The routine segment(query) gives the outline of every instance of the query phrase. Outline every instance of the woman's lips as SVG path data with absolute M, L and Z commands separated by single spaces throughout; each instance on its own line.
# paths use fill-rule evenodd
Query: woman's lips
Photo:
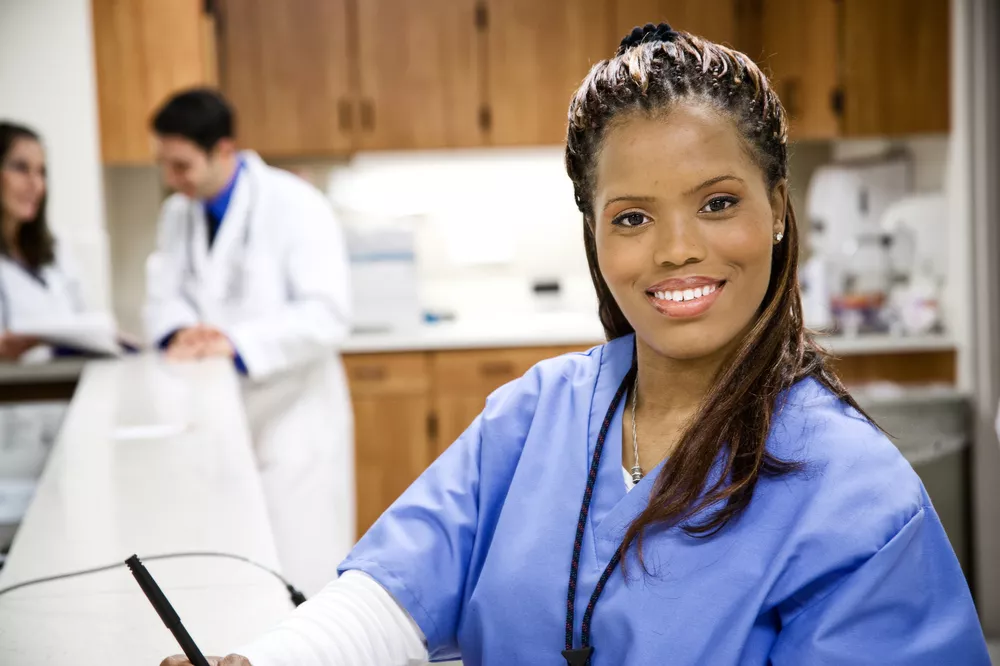
M 698 316 L 704 313 L 715 303 L 725 286 L 725 280 L 696 287 L 688 287 L 684 289 L 647 292 L 647 297 L 651 303 L 660 313 L 673 318 L 689 318 Z

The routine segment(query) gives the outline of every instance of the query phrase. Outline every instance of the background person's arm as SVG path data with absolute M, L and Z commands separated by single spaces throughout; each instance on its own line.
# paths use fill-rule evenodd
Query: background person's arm
M 183 294 L 183 281 L 189 258 L 187 254 L 190 250 L 185 233 L 185 217 L 183 213 L 184 204 L 181 200 L 170 198 L 163 206 L 158 226 L 157 248 L 147 260 L 146 300 L 143 313 L 148 341 L 151 346 L 163 346 L 168 340 L 171 344 L 178 331 L 196 326 L 200 320 L 193 305 Z

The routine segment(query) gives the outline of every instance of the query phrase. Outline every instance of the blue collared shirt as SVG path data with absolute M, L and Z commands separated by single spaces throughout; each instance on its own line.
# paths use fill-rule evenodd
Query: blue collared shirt
M 230 204 L 240 174 L 244 167 L 244 161 L 240 157 L 237 167 L 229 181 L 217 194 L 203 202 L 206 217 L 210 226 L 209 231 L 210 246 L 216 236 Z

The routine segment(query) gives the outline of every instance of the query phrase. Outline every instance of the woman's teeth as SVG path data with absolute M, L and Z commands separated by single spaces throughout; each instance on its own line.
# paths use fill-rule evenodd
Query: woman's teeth
M 659 300 L 672 301 L 688 301 L 696 299 L 712 294 L 717 290 L 719 285 L 709 285 L 692 289 L 669 291 L 659 291 L 654 293 L 655 298 Z

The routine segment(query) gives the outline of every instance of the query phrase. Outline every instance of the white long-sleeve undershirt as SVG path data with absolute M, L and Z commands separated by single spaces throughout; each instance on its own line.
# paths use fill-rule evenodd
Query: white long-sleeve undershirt
M 423 634 L 410 615 L 381 584 L 363 572 L 348 571 L 294 611 L 286 620 L 236 652 L 248 658 L 253 666 L 415 666 L 426 663 L 429 657 Z M 634 487 L 630 473 L 623 468 L 624 481 L 628 492 Z

